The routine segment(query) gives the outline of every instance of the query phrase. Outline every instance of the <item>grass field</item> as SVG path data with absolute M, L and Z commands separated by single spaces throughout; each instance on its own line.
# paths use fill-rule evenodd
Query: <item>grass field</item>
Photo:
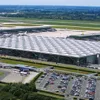
M 32 66 L 39 68 L 46 67 L 44 65 L 32 63 L 20 61 L 13 60 L 7 59 L 0 59 L 0 62 L 4 63 L 13 64 L 22 64 Z
M 37 25 L 35 26 L 40 25 L 45 25 L 43 24 L 48 25 L 52 25 L 52 27 L 57 28 L 65 28 L 79 30 L 100 30 L 100 22 L 94 21 L 86 21 L 72 20 L 58 20 L 52 19 L 54 20 L 50 19 L 41 19 L 27 18 L 2 18 L 1 17 L 0 22 L 23 22 L 28 23 L 26 25 L 24 24 L 21 26 L 33 26 Z M 13 25 L 9 24 L 8 26 L 15 26 L 13 23 Z
M 56 98 L 60 100 L 64 100 L 64 97 L 62 96 L 50 93 L 42 92 L 40 91 L 37 93 L 42 95 L 51 97 Z
M 0 71 L 0 75 L 3 75 L 3 72 Z
M 91 74 L 91 72 L 84 71 L 72 69 L 64 68 L 55 67 L 57 68 L 54 69 L 64 72 L 62 71 L 66 72 L 70 72 L 83 74 Z
M 0 71 L 0 76 L 4 74 L 4 73 Z
M 0 62 L 11 64 L 20 64 L 32 66 L 39 68 L 43 68 L 47 66 L 46 65 L 38 64 L 27 62 L 19 61 L 7 59 L 0 59 Z M 55 70 L 67 71 L 65 72 L 69 71 L 67 72 L 73 72 L 85 74 L 89 74 L 91 72 L 87 72 L 73 69 L 69 69 L 67 67 L 75 67 L 73 66 L 75 65 L 65 65 L 68 66 L 65 68 L 60 68 L 62 67 L 58 68 L 60 67 L 55 67 Z
M 38 68 L 43 68 L 49 66 L 54 66 L 55 70 L 58 70 L 64 72 L 62 71 L 67 72 L 73 72 L 71 73 L 75 72 L 73 73 L 87 74 L 95 73 L 99 73 L 100 76 L 100 71 L 99 70 L 86 68 L 80 67 L 74 65 L 62 64 L 57 64 L 52 62 L 48 62 L 36 60 L 32 60 L 23 58 L 9 57 L 10 56 L 7 57 L 0 57 L 1 58 L 0 61 L 0 62 L 12 64 L 22 64 L 32 66 L 34 66 Z
M 4 24 L 3 27 L 9 27 L 22 26 L 40 26 L 36 24 L 31 24 L 25 23 L 27 24 L 23 23 L 25 24 Z
M 32 66 L 39 68 L 43 68 L 47 66 L 46 65 L 38 64 L 27 62 L 19 61 L 7 59 L 0 59 L 0 62 L 11 64 L 20 64 Z M 87 72 L 73 69 L 69 69 L 66 67 L 67 68 L 63 68 L 55 67 L 55 70 L 67 71 L 65 72 L 69 71 L 67 72 L 75 72 L 77 73 L 88 74 L 92 72 Z M 69 68 L 71 66 L 72 67 L 75 65 L 67 65 Z

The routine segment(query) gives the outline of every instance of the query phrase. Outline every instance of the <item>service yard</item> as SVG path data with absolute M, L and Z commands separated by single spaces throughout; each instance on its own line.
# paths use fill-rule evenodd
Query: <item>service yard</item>
M 25 84 L 26 83 L 28 83 L 39 73 L 35 72 L 30 72 L 30 74 L 28 74 L 20 73 L 18 69 L 13 69 L 15 68 L 8 69 L 0 68 L 0 72 L 4 73 L 0 76 L 0 80 L 1 82 L 10 83 L 17 83 L 21 82 Z
M 16 69 L 5 69 L 1 68 L 0 71 L 1 71 L 5 74 L 1 76 L 0 80 L 1 82 L 10 83 L 15 83 L 22 82 L 26 76 L 19 74 L 18 70 Z

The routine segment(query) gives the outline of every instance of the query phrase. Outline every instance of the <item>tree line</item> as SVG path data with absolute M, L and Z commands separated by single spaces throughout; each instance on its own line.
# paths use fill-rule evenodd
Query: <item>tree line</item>
M 16 83 L 8 83 L 10 84 L 0 85 L 0 100 L 60 100 L 52 97 L 44 96 L 40 94 L 38 94 L 36 88 L 35 89 L 35 84 L 33 83 L 28 84 Z
M 85 20 L 96 21 L 100 20 L 100 7 L 79 7 L 71 6 L 73 7 L 69 6 L 71 7 L 65 6 L 3 6 L 5 7 L 0 7 L 0 16 L 9 17 L 18 17 L 31 18 L 46 19 L 54 19 L 69 20 Z M 6 12 L 4 13 L 2 15 L 2 12 Z

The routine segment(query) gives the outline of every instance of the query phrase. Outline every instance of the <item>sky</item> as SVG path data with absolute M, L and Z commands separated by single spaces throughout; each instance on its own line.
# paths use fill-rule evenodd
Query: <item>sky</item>
M 100 0 L 0 0 L 0 5 L 64 5 L 67 6 L 65 5 L 72 6 L 100 6 Z

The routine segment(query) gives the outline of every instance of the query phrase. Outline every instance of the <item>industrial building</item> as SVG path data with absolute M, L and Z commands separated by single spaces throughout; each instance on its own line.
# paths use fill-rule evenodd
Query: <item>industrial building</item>
M 0 27 L 0 34 L 9 34 L 23 32 L 27 32 L 25 31 L 30 32 L 36 32 L 34 33 L 41 32 L 52 31 L 56 31 L 56 30 L 47 25 L 42 25 L 44 26 L 28 26 L 30 27 L 26 26 L 28 27 L 24 26 L 23 28 L 23 26 L 9 27 Z
M 92 33 L 90 34 L 86 34 L 74 35 L 69 36 L 69 38 L 71 38 L 81 40 L 85 40 L 96 41 L 100 41 L 100 33 Z
M 71 39 L 61 38 L 49 37 L 37 36 L 30 34 L 29 34 L 25 36 L 21 36 L 13 35 L 10 37 L 8 37 L 4 38 L 0 37 L 0 54 L 5 55 L 15 56 L 27 58 L 36 59 L 42 60 L 55 62 L 58 63 L 72 64 L 79 65 L 87 66 L 89 64 L 95 64 L 100 63 L 100 42 L 92 41 L 79 40 Z

